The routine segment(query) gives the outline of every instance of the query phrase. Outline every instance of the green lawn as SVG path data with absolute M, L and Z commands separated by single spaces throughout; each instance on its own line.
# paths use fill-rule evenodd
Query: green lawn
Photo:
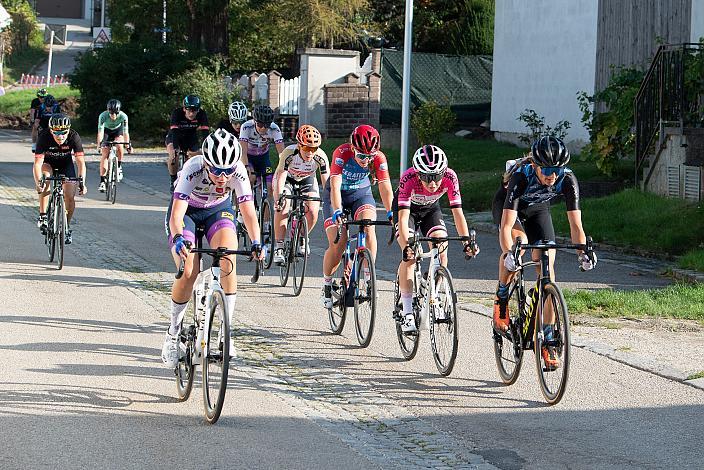
M 586 314 L 603 318 L 616 317 L 626 318 L 661 317 L 696 320 L 704 324 L 704 285 L 675 284 L 669 287 L 636 291 L 617 291 L 610 289 L 601 289 L 593 291 L 582 290 L 578 291 L 566 290 L 565 297 L 571 313 Z
M 685 269 L 690 269 L 699 271 L 704 273 L 704 248 L 700 248 L 698 249 L 694 249 L 687 252 L 681 257 L 678 260 L 678 266 Z
M 31 102 L 36 96 L 37 89 L 27 89 L 23 90 L 11 91 L 0 97 L 0 112 L 12 115 L 27 115 Z M 65 85 L 46 88 L 48 92 L 58 99 L 62 99 L 71 96 L 77 97 L 79 94 L 78 90 L 72 89 Z

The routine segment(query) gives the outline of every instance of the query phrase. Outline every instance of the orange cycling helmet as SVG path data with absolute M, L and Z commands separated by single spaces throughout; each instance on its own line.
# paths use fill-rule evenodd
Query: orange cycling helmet
M 296 139 L 298 143 L 304 146 L 313 147 L 319 147 L 322 142 L 322 138 L 321 134 L 318 129 L 311 125 L 302 125 L 298 130 L 296 135 Z

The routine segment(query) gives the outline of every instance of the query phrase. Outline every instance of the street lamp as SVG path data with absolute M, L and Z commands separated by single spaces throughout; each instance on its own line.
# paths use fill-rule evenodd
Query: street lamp
M 400 169 L 400 176 L 404 173 L 407 168 L 409 133 L 410 109 L 411 60 L 412 46 L 413 0 L 406 0 L 405 13 L 404 46 L 403 74 L 402 89 L 402 107 L 401 130 Z

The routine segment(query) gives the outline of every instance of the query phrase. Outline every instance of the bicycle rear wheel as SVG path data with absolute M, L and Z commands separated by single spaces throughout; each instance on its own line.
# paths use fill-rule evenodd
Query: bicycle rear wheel
M 347 263 L 347 259 L 344 255 L 332 277 L 333 278 L 331 287 L 332 293 L 333 307 L 328 310 L 328 314 L 331 332 L 336 335 L 341 333 L 345 324 L 347 307 L 346 304 L 347 279 L 345 275 L 345 267 Z
M 430 305 L 430 338 L 433 355 L 437 368 L 441 375 L 446 376 L 452 372 L 458 351 L 458 319 L 456 305 L 456 297 L 451 276 L 448 270 L 443 266 L 439 266 L 435 273 L 435 289 L 434 298 Z
M 116 161 L 116 157 L 111 157 L 110 173 L 109 184 L 107 194 L 112 204 L 115 204 L 116 200 L 117 189 L 117 185 L 118 165 Z
M 229 362 L 229 338 L 230 332 L 228 316 L 223 291 L 217 290 L 212 293 L 210 300 L 210 307 L 207 313 L 205 335 L 206 343 L 202 353 L 203 397 L 206 419 L 209 423 L 213 424 L 218 420 L 222 410 L 227 385 Z
M 54 241 L 56 248 L 56 260 L 58 269 L 61 270 L 64 263 L 64 250 L 66 226 L 66 215 L 63 197 L 57 199 L 55 210 L 56 223 L 54 235 Z
M 293 217 L 289 217 L 286 229 L 286 237 L 284 243 L 284 263 L 279 267 L 280 281 L 280 285 L 284 288 L 287 284 L 293 259 L 295 234 L 292 228 L 293 221 L 297 219 Z
M 176 380 L 178 397 L 180 401 L 184 401 L 188 399 L 192 390 L 195 372 L 195 365 L 192 361 L 195 335 L 195 323 L 188 324 L 184 330 L 182 320 L 178 344 L 178 361 L 176 369 Z M 193 303 L 192 310 L 194 317 L 197 315 L 197 302 L 195 290 L 192 299 Z
M 401 324 L 403 320 L 403 308 L 401 303 L 399 283 L 397 276 L 394 286 L 394 294 L 395 304 L 394 317 L 396 324 L 396 332 L 399 345 L 403 356 L 406 360 L 410 360 L 414 358 L 417 352 L 419 344 L 420 331 L 418 331 L 414 334 L 407 334 L 402 331 Z
M 545 399 L 551 405 L 557 404 L 562 398 L 565 392 L 568 379 L 571 351 L 568 310 L 562 292 L 556 284 L 547 283 L 543 290 L 544 299 L 541 299 L 542 311 L 536 315 L 535 338 L 535 345 L 536 363 L 541 390 Z M 546 340 L 543 333 L 544 316 L 545 310 L 549 308 L 553 309 L 555 322 L 553 329 L 553 336 L 552 340 Z M 548 366 L 545 362 L 542 352 L 543 346 L 552 352 L 560 364 L 556 367 Z
M 293 278 L 294 296 L 299 296 L 302 290 L 305 277 L 305 273 L 308 259 L 307 252 L 309 249 L 308 226 L 306 217 L 301 217 L 296 226 L 295 234 L 291 248 L 293 269 Z M 302 246 L 303 253 L 300 252 Z
M 504 384 L 510 385 L 516 382 L 520 373 L 523 356 L 523 350 L 521 324 L 518 320 L 521 315 L 521 311 L 524 307 L 521 288 L 517 282 L 513 282 L 510 286 L 510 290 L 508 306 L 509 315 L 513 315 L 509 324 L 509 329 L 505 332 L 499 332 L 492 328 L 495 360 L 499 374 Z
M 269 269 L 272 264 L 275 244 L 275 239 L 273 226 L 274 212 L 272 205 L 269 199 L 263 199 L 260 211 L 260 224 L 262 249 L 267 249 L 262 268 Z
M 359 248 L 357 256 L 356 274 L 355 279 L 356 285 L 354 301 L 354 307 L 355 329 L 359 345 L 367 348 L 372 338 L 374 327 L 376 308 L 376 281 L 374 261 L 372 254 L 367 248 Z

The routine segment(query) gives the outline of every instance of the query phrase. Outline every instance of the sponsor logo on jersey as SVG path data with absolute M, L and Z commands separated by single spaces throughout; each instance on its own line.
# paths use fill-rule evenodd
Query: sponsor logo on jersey
M 342 166 L 344 165 L 344 161 L 343 159 L 338 157 L 338 158 L 335 159 L 335 163 L 340 166 Z
M 382 163 L 379 165 L 379 169 L 382 170 L 387 170 L 388 168 L 388 164 L 386 163 Z
M 191 180 L 196 177 L 197 177 L 201 174 L 203 170 L 201 169 L 199 169 L 190 174 L 186 177 L 186 180 L 190 181 Z M 205 181 L 202 183 L 205 184 Z
M 221 213 L 221 217 L 224 218 L 234 221 L 234 215 L 230 212 L 226 211 L 222 211 Z

